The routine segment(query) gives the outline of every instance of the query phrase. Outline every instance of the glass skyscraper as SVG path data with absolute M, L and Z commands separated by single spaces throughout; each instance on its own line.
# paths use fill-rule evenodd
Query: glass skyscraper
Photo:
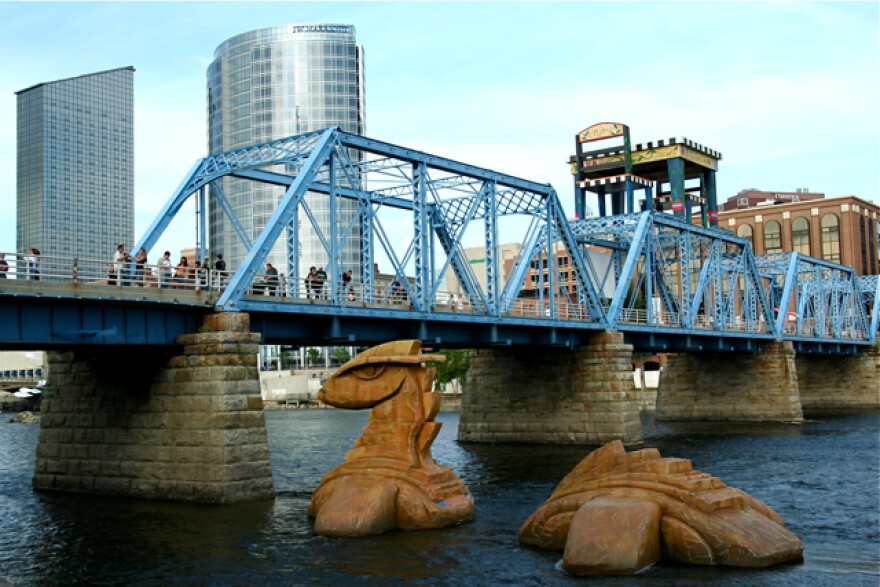
M 208 109 L 208 147 L 211 154 L 334 126 L 351 133 L 363 134 L 365 129 L 363 50 L 356 42 L 354 26 L 334 24 L 289 24 L 250 31 L 231 38 L 219 45 L 207 73 Z M 251 240 L 257 237 L 274 211 L 284 192 L 282 188 L 231 178 L 223 178 L 222 189 Z M 209 209 L 210 227 L 209 247 L 213 254 L 224 253 L 229 270 L 236 269 L 248 251 L 220 207 L 212 204 Z M 302 278 L 311 265 L 328 268 L 329 259 L 308 219 L 301 214 L 299 220 L 299 265 Z M 305 197 L 322 232 L 329 235 L 329 205 L 325 195 L 311 193 Z M 359 274 L 360 248 L 358 232 L 342 253 L 340 270 Z M 267 258 L 283 274 L 288 275 L 287 238 L 281 236 Z M 341 201 L 338 207 L 340 228 L 347 226 L 345 218 L 355 214 L 356 202 Z
M 98 260 L 111 259 L 118 243 L 130 246 L 134 239 L 133 114 L 133 67 L 124 67 L 41 84 L 17 91 L 17 250 L 22 253 L 35 246 L 43 256 L 73 257 Z

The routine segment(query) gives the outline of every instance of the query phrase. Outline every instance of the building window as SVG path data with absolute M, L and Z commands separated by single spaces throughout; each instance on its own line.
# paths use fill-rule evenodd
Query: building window
M 822 217 L 821 222 L 822 250 L 822 259 L 831 261 L 840 262 L 840 237 L 839 220 L 836 215 L 829 213 Z
M 792 251 L 806 255 L 810 255 L 810 229 L 808 220 L 803 217 L 799 217 L 793 220 L 791 227 L 792 229 Z
M 876 246 L 877 242 L 876 239 L 875 224 L 873 220 L 869 221 L 868 222 L 869 239 L 870 259 L 870 265 L 871 269 L 869 274 L 873 275 L 877 273 L 877 260 L 876 253 L 877 251 Z
M 737 206 L 742 207 L 748 207 L 749 203 L 749 202 L 748 198 L 738 198 L 737 201 Z
M 862 270 L 861 275 L 869 275 L 868 264 L 868 245 L 866 225 L 866 220 L 864 216 L 860 216 L 860 234 L 861 248 Z
M 776 221 L 768 221 L 764 227 L 764 254 L 778 253 L 782 252 L 781 224 Z
M 736 233 L 738 237 L 748 240 L 753 250 L 754 250 L 754 235 L 752 225 L 744 224 L 739 226 Z

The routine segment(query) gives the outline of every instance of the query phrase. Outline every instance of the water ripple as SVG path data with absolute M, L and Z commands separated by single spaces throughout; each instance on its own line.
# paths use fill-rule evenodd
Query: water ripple
M 477 510 L 473 523 L 432 532 L 394 532 L 353 541 L 315 536 L 306 514 L 309 498 L 323 475 L 341 462 L 366 423 L 367 413 L 332 410 L 268 412 L 266 416 L 276 491 L 275 501 L 216 506 L 35 493 L 30 487 L 39 428 L 35 425 L 0 425 L 0 528 L 0 577 L 20 586 L 35 585 L 473 585 L 560 586 L 587 584 L 585 579 L 570 576 L 557 565 L 560 554 L 521 547 L 516 538 L 520 525 L 550 494 L 558 482 L 593 447 L 459 444 L 456 440 L 457 414 L 441 413 L 443 425 L 433 450 L 437 462 L 454 467 L 475 495 Z M 664 455 L 691 459 L 697 468 L 751 494 L 774 508 L 805 544 L 805 563 L 760 570 L 657 564 L 636 577 L 588 579 L 591 585 L 824 585 L 879 585 L 880 555 L 878 537 L 880 413 L 824 418 L 802 425 L 674 425 L 645 419 L 646 445 L 658 447 Z

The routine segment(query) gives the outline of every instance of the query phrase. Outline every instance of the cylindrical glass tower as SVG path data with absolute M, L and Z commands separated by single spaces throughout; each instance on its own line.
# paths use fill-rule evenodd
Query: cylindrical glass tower
M 334 126 L 348 132 L 365 134 L 363 49 L 356 43 L 354 26 L 334 24 L 292 24 L 259 29 L 234 36 L 218 46 L 207 72 L 208 108 L 208 149 L 211 154 Z M 284 192 L 282 188 L 226 177 L 221 185 L 244 230 L 252 240 L 260 234 Z M 212 204 L 209 209 L 210 227 L 209 247 L 212 256 L 223 253 L 229 270 L 235 271 L 249 251 L 219 206 Z M 310 266 L 329 268 L 329 258 L 307 217 L 302 213 L 299 218 L 299 265 L 302 278 Z M 350 238 L 339 259 L 339 272 L 351 270 L 357 275 L 360 267 L 360 241 L 358 232 Z M 329 235 L 329 203 L 325 195 L 310 193 L 306 199 L 323 234 Z M 267 258 L 283 275 L 289 275 L 287 237 L 284 232 Z M 343 231 L 357 208 L 355 202 L 341 201 L 337 207 L 337 223 Z

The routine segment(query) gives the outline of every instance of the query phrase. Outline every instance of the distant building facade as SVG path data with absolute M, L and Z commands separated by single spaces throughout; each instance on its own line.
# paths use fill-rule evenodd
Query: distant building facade
M 725 228 L 750 241 L 755 254 L 763 254 L 795 251 L 817 258 L 852 266 L 858 275 L 871 275 L 880 274 L 880 247 L 878 247 L 880 214 L 878 205 L 854 196 L 845 196 L 834 198 L 813 198 L 792 203 L 764 204 L 752 207 L 722 211 L 719 215 L 719 227 Z
M 550 289 L 550 266 L 546 254 L 532 259 L 520 293 L 520 298 L 548 298 Z M 577 302 L 577 278 L 570 254 L 564 247 L 560 246 L 555 249 L 555 257 L 556 271 L 553 278 L 556 282 L 556 290 L 561 297 L 569 299 L 573 302 Z M 611 262 L 611 254 L 605 250 L 600 250 L 596 247 L 587 247 L 581 252 L 588 256 L 590 262 L 598 275 L 605 275 Z M 614 297 L 615 283 L 610 278 L 596 294 L 607 299 Z
M 207 72 L 208 147 L 211 154 L 334 126 L 351 133 L 365 134 L 364 62 L 363 49 L 357 44 L 354 26 L 335 24 L 289 24 L 250 31 L 230 38 L 218 46 Z M 221 186 L 249 238 L 255 239 L 266 225 L 284 192 L 283 188 L 232 178 L 224 178 Z M 210 224 L 210 256 L 223 253 L 230 270 L 236 270 L 250 248 L 241 242 L 233 226 L 221 208 L 212 202 L 209 212 Z M 304 277 L 311 265 L 328 269 L 329 261 L 318 236 L 307 217 L 300 215 L 298 229 L 300 278 Z M 359 280 L 361 250 L 358 225 L 341 255 L 339 272 L 353 270 Z M 329 203 L 326 195 L 308 194 L 306 200 L 322 233 L 329 234 Z M 282 274 L 289 275 L 287 238 L 281 236 L 267 258 Z M 358 203 L 343 200 L 336 204 L 342 218 L 355 216 Z
M 134 238 L 134 184 L 133 67 L 124 67 L 41 84 L 17 91 L 17 250 L 22 253 L 35 246 L 42 255 L 102 260 L 111 258 L 118 244 L 130 246 Z
M 485 292 L 487 288 L 486 247 L 469 247 L 463 249 L 464 253 L 477 284 Z M 517 242 L 498 245 L 497 250 L 499 267 L 503 268 L 502 274 L 498 276 L 501 284 L 507 279 L 509 270 L 521 247 Z M 451 294 L 463 294 L 464 290 L 451 266 L 446 271 L 445 284 L 440 289 Z
M 774 192 L 758 190 L 754 188 L 749 188 L 741 191 L 719 205 L 719 211 L 729 211 L 739 209 L 745 209 L 763 206 L 802 202 L 825 198 L 825 193 L 810 192 L 808 188 L 798 188 L 793 192 Z

